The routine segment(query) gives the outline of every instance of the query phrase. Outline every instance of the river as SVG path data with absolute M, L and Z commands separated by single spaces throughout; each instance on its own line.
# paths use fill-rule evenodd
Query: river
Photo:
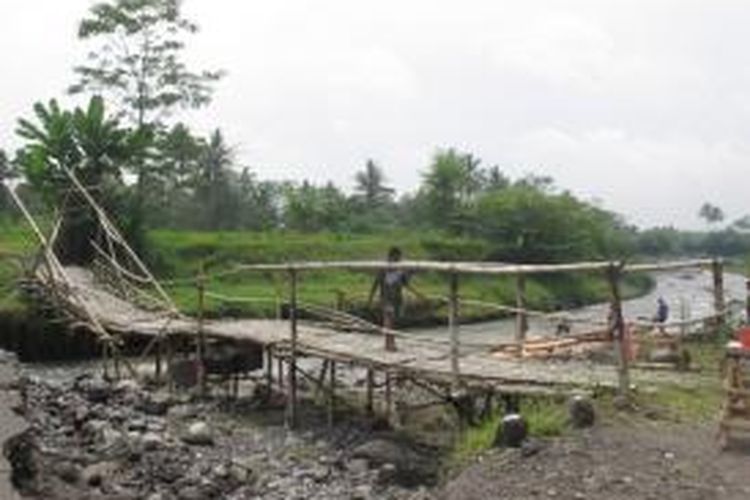
M 676 321 L 704 317 L 713 313 L 713 285 L 711 272 L 703 270 L 689 270 L 652 273 L 656 284 L 649 294 L 623 302 L 623 313 L 626 320 L 647 320 L 653 317 L 656 311 L 658 297 L 663 297 L 669 306 L 669 321 Z M 514 338 L 516 325 L 514 317 L 500 320 L 461 325 L 460 330 L 460 340 L 467 343 L 486 344 Z M 594 330 L 606 320 L 609 309 L 609 303 L 602 303 L 567 311 L 564 315 L 572 320 L 570 334 Z M 737 306 L 737 302 L 744 304 L 746 293 L 744 276 L 732 273 L 724 273 L 725 300 L 727 304 L 735 304 L 733 310 L 742 308 Z M 530 317 L 528 336 L 549 336 L 555 333 L 556 323 L 546 319 Z M 448 337 L 450 333 L 448 326 L 414 330 L 414 334 L 435 338 Z

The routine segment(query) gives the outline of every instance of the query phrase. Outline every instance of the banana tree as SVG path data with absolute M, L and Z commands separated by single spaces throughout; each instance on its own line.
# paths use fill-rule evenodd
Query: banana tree
M 121 127 L 116 119 L 107 116 L 103 100 L 99 97 L 93 97 L 85 108 L 77 108 L 72 111 L 63 110 L 54 99 L 46 105 L 39 103 L 34 104 L 35 120 L 19 119 L 17 134 L 26 141 L 16 160 L 29 184 L 39 193 L 50 207 L 64 207 L 62 226 L 56 245 L 61 258 L 66 263 L 86 264 L 94 256 L 90 241 L 98 239 L 96 218 L 85 200 L 73 188 L 65 169 L 70 169 L 91 193 L 97 201 L 111 212 L 115 212 L 127 190 L 123 177 L 124 170 L 142 158 L 151 138 L 143 130 L 136 133 Z

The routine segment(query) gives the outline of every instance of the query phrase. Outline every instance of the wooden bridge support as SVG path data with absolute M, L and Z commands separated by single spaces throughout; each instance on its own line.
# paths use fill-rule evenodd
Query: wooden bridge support
M 459 356 L 460 356 L 459 341 L 459 308 L 458 285 L 458 274 L 452 273 L 450 277 L 450 281 L 449 300 L 450 304 L 449 319 L 449 325 L 451 340 L 451 370 L 454 377 L 457 381 L 460 375 Z
M 372 417 L 374 414 L 374 370 L 368 367 L 366 373 L 366 404 L 365 409 L 368 417 Z
M 726 308 L 724 292 L 723 267 L 723 262 L 719 259 L 714 259 L 711 266 L 712 272 L 714 307 L 715 314 L 716 316 L 714 325 L 715 331 L 717 335 L 725 323 L 725 306 Z
M 328 427 L 332 428 L 334 423 L 335 409 L 335 404 L 336 372 L 336 362 L 331 359 L 329 366 L 329 385 L 328 398 L 327 419 Z
M 516 340 L 522 348 L 526 338 L 526 334 L 528 330 L 528 318 L 525 312 L 526 294 L 526 282 L 525 275 L 519 273 L 516 277 Z
M 629 399 L 630 393 L 629 360 L 628 346 L 626 340 L 626 327 L 623 316 L 622 307 L 621 291 L 620 287 L 622 275 L 622 264 L 611 264 L 607 271 L 607 277 L 610 289 L 611 296 L 610 309 L 610 323 L 609 328 L 611 329 L 615 354 L 617 361 L 619 395 L 624 398 Z
M 269 397 L 272 393 L 273 375 L 273 361 L 272 348 L 270 345 L 265 348 L 265 376 L 267 389 Z
M 295 428 L 297 421 L 297 375 L 296 364 L 298 332 L 298 312 L 297 308 L 298 280 L 297 271 L 293 269 L 289 271 L 290 285 L 290 308 L 289 312 L 291 329 L 290 330 L 290 349 L 288 375 L 289 381 L 289 391 L 287 401 L 286 422 L 287 428 Z
M 207 390 L 206 377 L 205 356 L 206 344 L 204 324 L 205 312 L 205 274 L 201 271 L 196 284 L 198 295 L 198 311 L 197 324 L 198 332 L 196 350 L 196 357 L 198 372 L 198 377 L 199 389 L 201 396 L 205 396 Z

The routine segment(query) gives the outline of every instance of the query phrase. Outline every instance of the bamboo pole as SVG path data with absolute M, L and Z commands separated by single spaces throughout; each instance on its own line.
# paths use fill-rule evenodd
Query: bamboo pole
M 327 421 L 329 429 L 333 428 L 335 408 L 335 396 L 336 374 L 336 363 L 334 360 L 330 360 L 329 371 L 329 387 Z
M 392 407 L 392 392 L 391 375 L 389 371 L 385 371 L 385 409 L 386 419 L 389 423 L 391 419 Z
M 368 367 L 366 373 L 366 407 L 365 407 L 368 417 L 372 417 L 374 412 L 373 398 L 374 386 L 374 370 Z
M 327 261 L 311 262 L 293 262 L 281 264 L 258 264 L 237 266 L 232 272 L 260 272 L 275 271 L 280 272 L 293 270 L 302 271 L 335 269 L 355 271 L 370 271 L 391 270 L 453 272 L 468 274 L 503 275 L 578 272 L 598 272 L 605 271 L 614 264 L 619 265 L 619 263 L 606 261 L 573 263 L 569 264 L 511 264 L 496 262 L 485 263 L 467 262 L 413 261 L 386 262 L 378 261 Z M 622 269 L 623 273 L 673 270 L 711 266 L 711 259 L 696 259 L 692 260 L 627 265 Z
M 526 282 L 525 275 L 519 274 L 516 278 L 516 306 L 517 310 L 516 315 L 516 341 L 522 348 L 525 341 L 528 328 L 528 318 L 525 310 L 526 296 Z
M 458 289 L 458 273 L 452 273 L 450 277 L 449 296 L 450 307 L 449 316 L 449 326 L 451 338 L 451 370 L 454 377 L 457 381 L 460 375 L 459 358 L 459 312 Z
M 93 208 L 105 230 L 119 242 L 139 269 L 152 283 L 157 292 L 170 307 L 170 312 L 179 316 L 179 311 L 175 303 L 137 254 L 130 246 L 106 213 L 83 185 L 72 170 L 64 165 L 60 165 L 61 169 L 65 172 L 74 185 L 84 197 L 88 204 Z
M 272 391 L 273 375 L 273 371 L 272 348 L 269 344 L 265 349 L 265 361 L 266 381 L 269 397 Z
M 287 428 L 293 428 L 296 426 L 297 418 L 297 395 L 296 372 L 296 364 L 298 329 L 297 320 L 298 311 L 297 308 L 298 278 L 296 269 L 289 269 L 290 283 L 290 338 L 291 350 L 290 354 L 288 375 L 289 379 L 289 396 L 287 399 Z
M 716 317 L 714 327 L 716 328 L 714 333 L 718 335 L 719 331 L 725 324 L 725 302 L 724 291 L 723 268 L 723 263 L 721 259 L 715 259 L 712 261 L 713 289 L 714 305 L 714 309 Z
M 617 368 L 618 376 L 619 395 L 629 400 L 630 394 L 629 362 L 628 355 L 625 350 L 625 325 L 623 317 L 620 284 L 623 266 L 612 264 L 608 270 L 607 275 L 611 295 L 610 322 L 610 326 L 612 334 L 614 349 L 618 364 Z
M 199 383 L 199 389 L 202 396 L 206 396 L 206 380 L 205 357 L 206 342 L 204 325 L 205 311 L 205 276 L 202 269 L 196 283 L 198 295 L 198 319 L 197 317 L 198 341 L 196 347 L 196 355 Z

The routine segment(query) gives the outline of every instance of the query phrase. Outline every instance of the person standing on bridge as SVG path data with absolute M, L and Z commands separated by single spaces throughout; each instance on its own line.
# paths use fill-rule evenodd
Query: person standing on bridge
M 382 313 L 382 323 L 385 330 L 385 346 L 387 351 L 396 351 L 395 338 L 390 331 L 395 328 L 397 319 L 401 316 L 403 308 L 403 289 L 406 288 L 416 296 L 422 297 L 422 294 L 412 287 L 410 283 L 410 275 L 405 269 L 382 269 L 377 275 L 370 292 L 367 307 L 371 307 L 375 294 L 379 291 L 380 302 Z M 387 257 L 388 263 L 398 263 L 402 258 L 402 250 L 396 246 L 390 248 Z

